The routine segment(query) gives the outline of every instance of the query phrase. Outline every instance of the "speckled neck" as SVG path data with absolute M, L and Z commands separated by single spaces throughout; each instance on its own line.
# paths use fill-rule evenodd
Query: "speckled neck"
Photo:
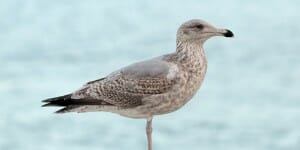
M 198 66 L 199 67 L 205 63 L 206 63 L 205 53 L 204 51 L 202 42 L 196 41 L 188 41 L 182 42 L 178 40 L 177 39 L 176 47 L 176 51 L 177 61 L 178 61 L 182 64 L 186 66 L 184 67 L 190 68 L 190 67 L 194 68 Z

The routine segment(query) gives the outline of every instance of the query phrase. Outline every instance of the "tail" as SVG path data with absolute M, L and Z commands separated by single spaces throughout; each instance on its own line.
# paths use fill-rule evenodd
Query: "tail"
M 71 94 L 66 94 L 68 95 L 65 95 L 57 97 L 47 99 L 42 101 L 43 102 L 47 104 L 42 105 L 42 107 L 46 107 L 53 106 L 63 107 L 64 108 L 60 109 L 54 113 L 63 113 L 68 112 L 73 108 L 70 108 L 71 104 Z
M 71 98 L 72 94 L 67 94 L 62 96 L 51 98 L 41 101 L 47 104 L 42 105 L 42 107 L 55 106 L 62 107 L 64 108 L 60 109 L 54 113 L 61 113 L 72 112 L 72 110 L 76 110 L 74 109 L 85 105 L 104 105 L 108 104 L 103 101 L 99 100 L 87 99 L 73 99 Z
M 42 107 L 53 106 L 67 106 L 69 104 L 69 100 L 71 100 L 71 94 L 67 94 L 67 95 L 56 97 L 47 99 L 42 101 L 43 102 L 47 104 L 42 105 Z

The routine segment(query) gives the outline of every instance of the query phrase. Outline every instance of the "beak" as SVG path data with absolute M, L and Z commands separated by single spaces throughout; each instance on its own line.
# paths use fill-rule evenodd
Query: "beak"
M 208 29 L 209 30 L 202 32 L 205 34 L 209 36 L 209 37 L 214 36 L 219 36 L 230 37 L 234 37 L 234 36 L 233 32 L 228 29 L 222 29 L 214 28 L 215 27 Z
M 233 32 L 228 29 L 218 29 L 218 33 L 219 33 L 225 37 L 234 37 L 234 36 Z

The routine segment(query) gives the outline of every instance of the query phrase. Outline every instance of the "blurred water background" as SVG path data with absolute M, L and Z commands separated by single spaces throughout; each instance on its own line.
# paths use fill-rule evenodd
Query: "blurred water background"
M 120 1 L 78 0 L 51 0 L 46 1 L 34 0 L 12 0 L 8 1 L 0 0 L 0 150 L 117 150 L 146 150 L 145 120 L 130 119 L 107 113 L 93 113 L 56 115 L 52 113 L 56 108 L 41 108 L 41 99 L 65 94 L 75 90 L 88 81 L 102 77 L 114 70 L 134 62 L 157 56 L 174 51 L 176 30 L 182 22 L 195 18 L 204 19 L 216 26 L 231 29 L 235 34 L 235 39 L 230 39 L 219 37 L 209 40 L 205 45 L 209 65 L 206 79 L 197 95 L 186 106 L 174 113 L 156 117 L 153 122 L 154 130 L 153 137 L 154 149 L 159 150 L 165 149 L 176 150 L 184 149 L 193 150 L 296 150 L 300 149 L 300 39 L 300 2 L 296 0 L 252 1 L 229 0 L 225 1 L 212 0 L 208 1 L 192 0 L 183 1 L 137 0 Z

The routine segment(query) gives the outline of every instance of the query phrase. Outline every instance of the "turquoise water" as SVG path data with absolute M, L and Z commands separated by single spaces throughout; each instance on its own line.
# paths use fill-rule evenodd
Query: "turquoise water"
M 8 1 L 0 0 L 0 140 L 0 150 L 86 150 L 118 150 L 122 149 L 135 150 L 146 150 L 145 120 L 139 120 L 124 118 L 117 115 L 103 112 L 99 113 L 72 114 L 58 115 L 52 114 L 55 108 L 41 108 L 41 99 L 61 95 L 75 90 L 88 81 L 102 77 L 114 70 L 131 63 L 174 51 L 176 30 L 181 23 L 192 18 L 201 18 L 217 26 L 231 29 L 236 34 L 234 39 L 218 37 L 207 41 L 205 47 L 208 60 L 208 72 L 204 83 L 197 95 L 184 107 L 177 112 L 157 117 L 153 121 L 154 131 L 153 135 L 154 149 L 159 150 L 165 149 L 178 150 L 182 149 L 197 150 L 300 150 L 300 144 L 300 58 L 300 2 L 295 0 L 277 1 L 248 1 L 230 0 L 221 2 L 216 0 L 204 1 L 195 0 L 162 2 L 157 0 L 145 1 L 134 0 L 126 1 L 104 1 L 90 0 L 82 1 L 76 0 L 72 1 L 62 0 L 45 1 L 31 0 L 24 1 L 12 0 Z

